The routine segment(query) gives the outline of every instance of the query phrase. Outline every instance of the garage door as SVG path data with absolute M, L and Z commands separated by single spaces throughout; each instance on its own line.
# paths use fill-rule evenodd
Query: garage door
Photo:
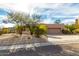
M 48 34 L 62 34 L 61 30 L 59 29 L 48 29 Z

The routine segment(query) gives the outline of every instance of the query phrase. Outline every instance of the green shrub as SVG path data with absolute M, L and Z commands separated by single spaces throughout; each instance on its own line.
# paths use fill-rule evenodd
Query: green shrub
M 28 29 L 29 29 L 31 35 L 33 35 L 37 26 L 38 25 L 34 25 L 30 24 L 32 25 L 28 25 Z
M 63 29 L 62 32 L 64 34 L 71 34 L 71 32 L 69 30 L 65 29 Z
M 26 26 L 22 26 L 22 31 L 25 31 L 26 30 Z
M 2 31 L 0 29 L 0 35 L 2 35 Z
M 34 35 L 36 37 L 40 37 L 42 35 L 46 35 L 47 31 L 47 26 L 42 24 L 30 24 L 28 25 L 27 26 L 28 30 L 29 29 L 31 35 L 33 36 Z
M 65 25 L 65 28 L 68 29 L 63 31 L 67 31 L 69 35 L 70 34 L 73 34 L 75 29 L 76 29 L 74 25 L 75 24 L 70 24 L 72 25 Z
M 26 26 L 24 26 L 16 25 L 15 28 L 16 33 L 21 34 L 22 34 L 22 32 L 26 30 Z
M 10 29 L 8 28 L 3 28 L 2 31 L 3 34 L 10 33 Z
M 75 33 L 79 33 L 79 29 L 75 29 L 74 32 Z
M 47 26 L 42 24 L 40 24 L 36 26 L 35 33 L 34 33 L 36 37 L 40 37 L 41 35 L 45 35 L 47 32 Z
M 22 34 L 22 26 L 16 25 L 15 28 L 16 33 L 21 34 Z

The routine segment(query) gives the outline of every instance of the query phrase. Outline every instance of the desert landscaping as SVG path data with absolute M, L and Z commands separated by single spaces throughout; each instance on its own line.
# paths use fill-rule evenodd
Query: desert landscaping
M 19 40 L 19 35 L 13 34 L 14 33 L 11 34 L 4 34 L 0 36 L 1 37 L 0 40 L 0 55 L 15 55 L 15 56 L 19 55 L 20 57 L 20 55 L 24 56 L 27 55 L 32 56 L 36 55 L 41 56 L 47 56 L 45 55 L 49 56 L 53 56 L 51 55 L 56 56 L 58 55 L 59 56 L 63 55 L 61 56 L 70 56 L 68 55 L 72 56 L 76 56 L 79 55 L 79 37 L 78 39 L 79 35 L 48 35 L 45 40 L 43 36 L 43 39 L 38 39 L 32 38 L 34 39 L 28 39 L 28 35 L 27 37 L 24 33 L 23 36 L 22 40 Z
M 35 3 L 34 6 L 29 5 L 31 6 L 28 8 L 26 7 L 22 9 L 19 5 L 20 9 L 16 7 L 17 9 L 13 8 L 18 4 L 12 4 L 9 8 L 9 5 L 5 4 L 6 5 L 0 4 L 1 5 L 3 6 L 1 7 L 0 8 L 0 13 L 1 11 L 0 18 L 0 56 L 79 56 L 79 15 L 78 17 L 79 13 L 79 9 L 78 8 L 79 4 L 69 4 L 71 3 L 67 4 L 56 4 L 56 6 L 53 4 L 47 3 L 49 4 L 38 4 L 37 7 Z M 31 9 L 27 11 L 29 12 L 26 12 L 26 9 Z M 74 7 L 74 5 L 76 5 L 77 8 Z M 7 5 L 8 7 L 4 6 Z M 20 11 L 20 10 L 23 10 L 21 12 Z M 25 6 L 24 4 L 23 8 Z M 41 5 L 42 7 L 39 6 Z

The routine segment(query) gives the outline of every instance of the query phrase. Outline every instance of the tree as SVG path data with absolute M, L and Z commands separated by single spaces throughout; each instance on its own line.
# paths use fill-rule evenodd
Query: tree
M 35 28 L 39 21 L 36 19 L 30 18 L 29 15 L 23 13 L 17 12 L 12 12 L 8 13 L 8 18 L 15 22 L 17 25 L 16 29 L 19 30 L 20 35 L 22 32 L 22 26 L 26 26 L 29 30 L 31 35 L 33 35 L 34 31 Z
M 39 39 L 40 35 L 43 35 L 46 32 L 45 28 L 43 29 L 43 27 L 46 27 L 42 25 L 39 25 L 39 19 L 33 19 L 33 18 L 31 18 L 28 16 L 26 14 L 20 13 L 19 12 L 13 12 L 8 14 L 8 17 L 10 19 L 18 24 L 17 25 L 20 25 L 20 26 L 17 26 L 17 29 L 19 29 L 20 32 L 19 32 L 19 34 L 22 34 L 22 31 L 21 31 L 22 30 L 22 27 L 20 27 L 20 26 L 24 26 L 25 25 L 29 30 L 30 31 L 30 35 L 33 36 L 34 33 L 36 35 L 36 37 L 38 37 Z M 39 26 L 38 25 L 39 25 Z M 21 39 L 22 39 L 22 38 Z
M 43 27 L 43 25 L 39 25 L 39 23 L 40 21 L 39 21 L 40 19 L 36 19 L 39 18 L 40 16 L 34 16 L 35 18 L 30 18 L 27 14 L 24 14 L 19 12 L 11 12 L 11 13 L 8 13 L 8 18 L 10 19 L 13 21 L 17 24 L 16 29 L 19 34 L 22 34 L 23 27 L 22 26 L 26 26 L 29 30 L 30 31 L 30 35 L 34 36 L 33 35 L 37 35 L 38 34 L 39 37 L 40 35 L 44 34 L 44 30 L 39 28 L 39 26 L 42 26 Z M 38 25 L 39 25 L 39 26 Z M 44 27 L 45 27 L 45 26 Z
M 22 32 L 23 27 L 21 27 L 26 25 L 28 20 L 29 20 L 29 16 L 25 14 L 18 12 L 12 12 L 8 13 L 8 19 L 11 19 L 11 21 L 15 21 L 13 22 L 17 24 L 15 28 L 16 28 L 17 31 L 21 36 Z
M 15 22 L 15 23 L 19 25 L 23 25 L 26 24 L 27 20 L 28 22 L 29 17 L 30 16 L 19 12 L 11 12 L 9 13 L 8 14 L 8 18 Z
M 41 15 L 39 15 L 33 14 L 32 17 L 34 19 L 40 19 L 41 17 Z
M 61 22 L 62 21 L 58 19 L 53 22 L 56 24 L 60 24 Z

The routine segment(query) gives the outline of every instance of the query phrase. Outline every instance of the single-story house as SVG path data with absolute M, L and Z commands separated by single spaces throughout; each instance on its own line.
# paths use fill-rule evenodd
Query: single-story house
M 62 29 L 64 29 L 64 24 L 46 24 L 48 28 L 48 34 L 62 34 Z

